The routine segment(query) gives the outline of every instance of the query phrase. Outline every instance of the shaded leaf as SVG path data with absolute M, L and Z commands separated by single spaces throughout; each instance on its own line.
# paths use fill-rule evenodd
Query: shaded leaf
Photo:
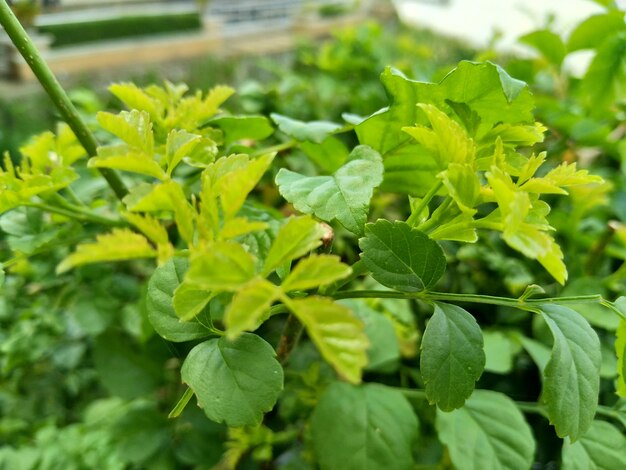
M 174 293 L 183 280 L 184 274 L 188 266 L 188 260 L 184 258 L 173 258 L 154 271 L 148 283 L 146 307 L 149 321 L 160 336 L 171 342 L 183 342 L 206 337 L 210 335 L 211 331 L 198 321 L 181 322 L 173 306 Z
M 311 430 L 314 450 L 321 470 L 376 470 L 386 468 L 397 470 L 408 470 L 414 468 L 412 448 L 418 435 L 418 422 L 411 406 L 400 392 L 377 384 L 367 384 L 359 387 L 334 381 L 323 393 L 311 417 Z
M 190 352 L 184 362 L 181 371 L 182 380 L 193 390 L 198 399 L 198 403 L 209 419 L 219 423 L 223 422 L 234 427 L 259 425 L 263 418 L 263 414 L 273 408 L 283 387 L 283 371 L 275 356 L 273 348 L 257 335 L 246 333 L 233 341 L 223 338 L 206 341 L 194 347 Z
M 594 420 L 589 429 L 580 439 L 573 443 L 569 439 L 565 439 L 562 454 L 562 470 L 615 469 L 626 468 L 626 436 L 618 429 L 607 422 Z
M 560 438 L 568 435 L 573 442 L 585 433 L 593 421 L 598 401 L 601 358 L 600 342 L 597 335 L 585 319 L 576 312 L 566 307 L 555 305 L 541 305 L 542 316 L 548 325 L 554 338 L 554 343 L 550 359 L 544 371 L 544 385 L 542 398 L 545 403 L 549 418 Z
M 340 130 L 344 126 L 328 121 L 318 121 L 304 122 L 274 113 L 273 112 L 270 116 L 282 132 L 299 141 L 308 141 L 316 143 L 321 143 L 330 135 Z
M 244 115 L 240 116 L 221 116 L 211 120 L 208 124 L 219 127 L 224 133 L 224 143 L 228 145 L 239 140 L 246 139 L 262 140 L 270 136 L 274 133 L 274 129 L 267 118 L 263 116 L 255 116 Z
M 461 407 L 474 390 L 475 383 L 482 374 L 486 360 L 483 348 L 483 338 L 480 328 L 473 316 L 463 309 L 457 306 L 443 303 L 435 303 L 434 314 L 428 322 L 422 338 L 421 348 L 420 367 L 425 385 L 426 394 L 430 403 L 436 403 L 441 410 L 448 411 Z
M 501 393 L 477 389 L 463 407 L 450 413 L 437 411 L 436 427 L 439 439 L 447 446 L 452 462 L 456 468 L 467 470 L 500 469 L 529 469 L 534 461 L 535 443 L 532 433 L 522 414 L 511 399 Z
M 380 218 L 376 223 L 367 224 L 365 228 L 365 237 L 359 240 L 359 246 L 363 252 L 362 257 L 363 263 L 372 273 L 372 277 L 385 286 L 404 292 L 416 292 L 432 287 L 443 275 L 446 265 L 445 257 L 441 248 L 436 241 L 432 240 L 424 233 L 412 228 L 404 222 L 397 221 L 393 223 Z

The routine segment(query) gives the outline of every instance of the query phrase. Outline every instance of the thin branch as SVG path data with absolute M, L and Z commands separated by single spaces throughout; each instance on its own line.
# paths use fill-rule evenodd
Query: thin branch
M 62 117 L 70 127 L 83 147 L 90 156 L 95 156 L 97 152 L 97 142 L 91 131 L 80 117 L 75 107 L 22 26 L 5 0 L 0 0 L 0 23 L 13 43 L 27 63 L 54 104 Z M 122 180 L 114 170 L 108 169 L 98 169 L 120 201 L 128 192 Z

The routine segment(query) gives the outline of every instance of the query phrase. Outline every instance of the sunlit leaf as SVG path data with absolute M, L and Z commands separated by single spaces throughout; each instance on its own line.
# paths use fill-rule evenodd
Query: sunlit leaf
M 328 255 L 315 255 L 300 261 L 283 282 L 281 286 L 285 292 L 297 290 L 305 290 L 320 286 L 329 284 L 335 281 L 346 277 L 351 274 L 352 269 L 341 262 L 339 257 Z

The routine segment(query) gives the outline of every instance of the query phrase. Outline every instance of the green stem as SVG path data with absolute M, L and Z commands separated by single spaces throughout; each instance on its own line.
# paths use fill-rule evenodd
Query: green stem
M 287 318 L 277 349 L 277 359 L 282 364 L 286 363 L 287 359 L 298 342 L 301 335 L 304 329 L 303 325 L 293 313 L 290 313 Z
M 343 291 L 333 294 L 332 297 L 336 299 L 357 298 L 384 298 L 417 299 L 427 301 L 445 301 L 475 303 L 497 305 L 512 307 L 527 310 L 536 311 L 539 305 L 547 303 L 566 304 L 595 303 L 604 305 L 605 301 L 601 295 L 590 295 L 536 299 L 532 299 L 521 301 L 516 298 L 511 298 L 472 294 L 463 294 L 436 292 L 429 292 L 425 291 L 413 293 L 377 290 L 360 290 L 358 291 Z
M 0 0 L 0 23 L 13 43 L 27 63 L 54 104 L 62 117 L 70 127 L 83 147 L 90 156 L 95 156 L 97 152 L 97 141 L 87 126 L 80 117 L 76 109 L 56 78 L 5 0 Z M 99 169 L 102 175 L 120 200 L 129 192 L 117 173 L 109 169 Z
M 416 209 L 412 209 L 411 213 L 409 217 L 406 221 L 407 224 L 414 226 L 423 210 L 426 208 L 432 199 L 443 185 L 443 180 L 438 180 L 430 189 L 422 199 Z
M 55 206 L 49 204 L 39 203 L 29 203 L 25 206 L 36 208 L 49 213 L 53 213 L 67 217 L 71 219 L 83 222 L 91 222 L 103 225 L 115 227 L 122 227 L 127 225 L 124 221 L 107 218 L 79 208 L 76 208 L 77 210 Z
M 191 388 L 187 388 L 181 398 L 177 403 L 172 410 L 168 415 L 170 419 L 178 417 L 183 411 L 194 394 L 193 390 Z
M 442 214 L 444 214 L 452 203 L 453 199 L 449 196 L 447 196 L 438 208 L 435 210 L 430 218 L 418 226 L 417 229 L 425 233 L 427 233 L 438 225 L 442 217 Z

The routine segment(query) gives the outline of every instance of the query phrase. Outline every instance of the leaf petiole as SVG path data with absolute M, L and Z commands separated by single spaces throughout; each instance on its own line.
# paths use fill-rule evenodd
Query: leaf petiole
M 410 215 L 406 221 L 410 226 L 414 226 L 423 210 L 426 208 L 432 199 L 443 185 L 443 180 L 438 180 L 429 190 L 422 199 L 419 204 L 416 208 L 412 210 Z

